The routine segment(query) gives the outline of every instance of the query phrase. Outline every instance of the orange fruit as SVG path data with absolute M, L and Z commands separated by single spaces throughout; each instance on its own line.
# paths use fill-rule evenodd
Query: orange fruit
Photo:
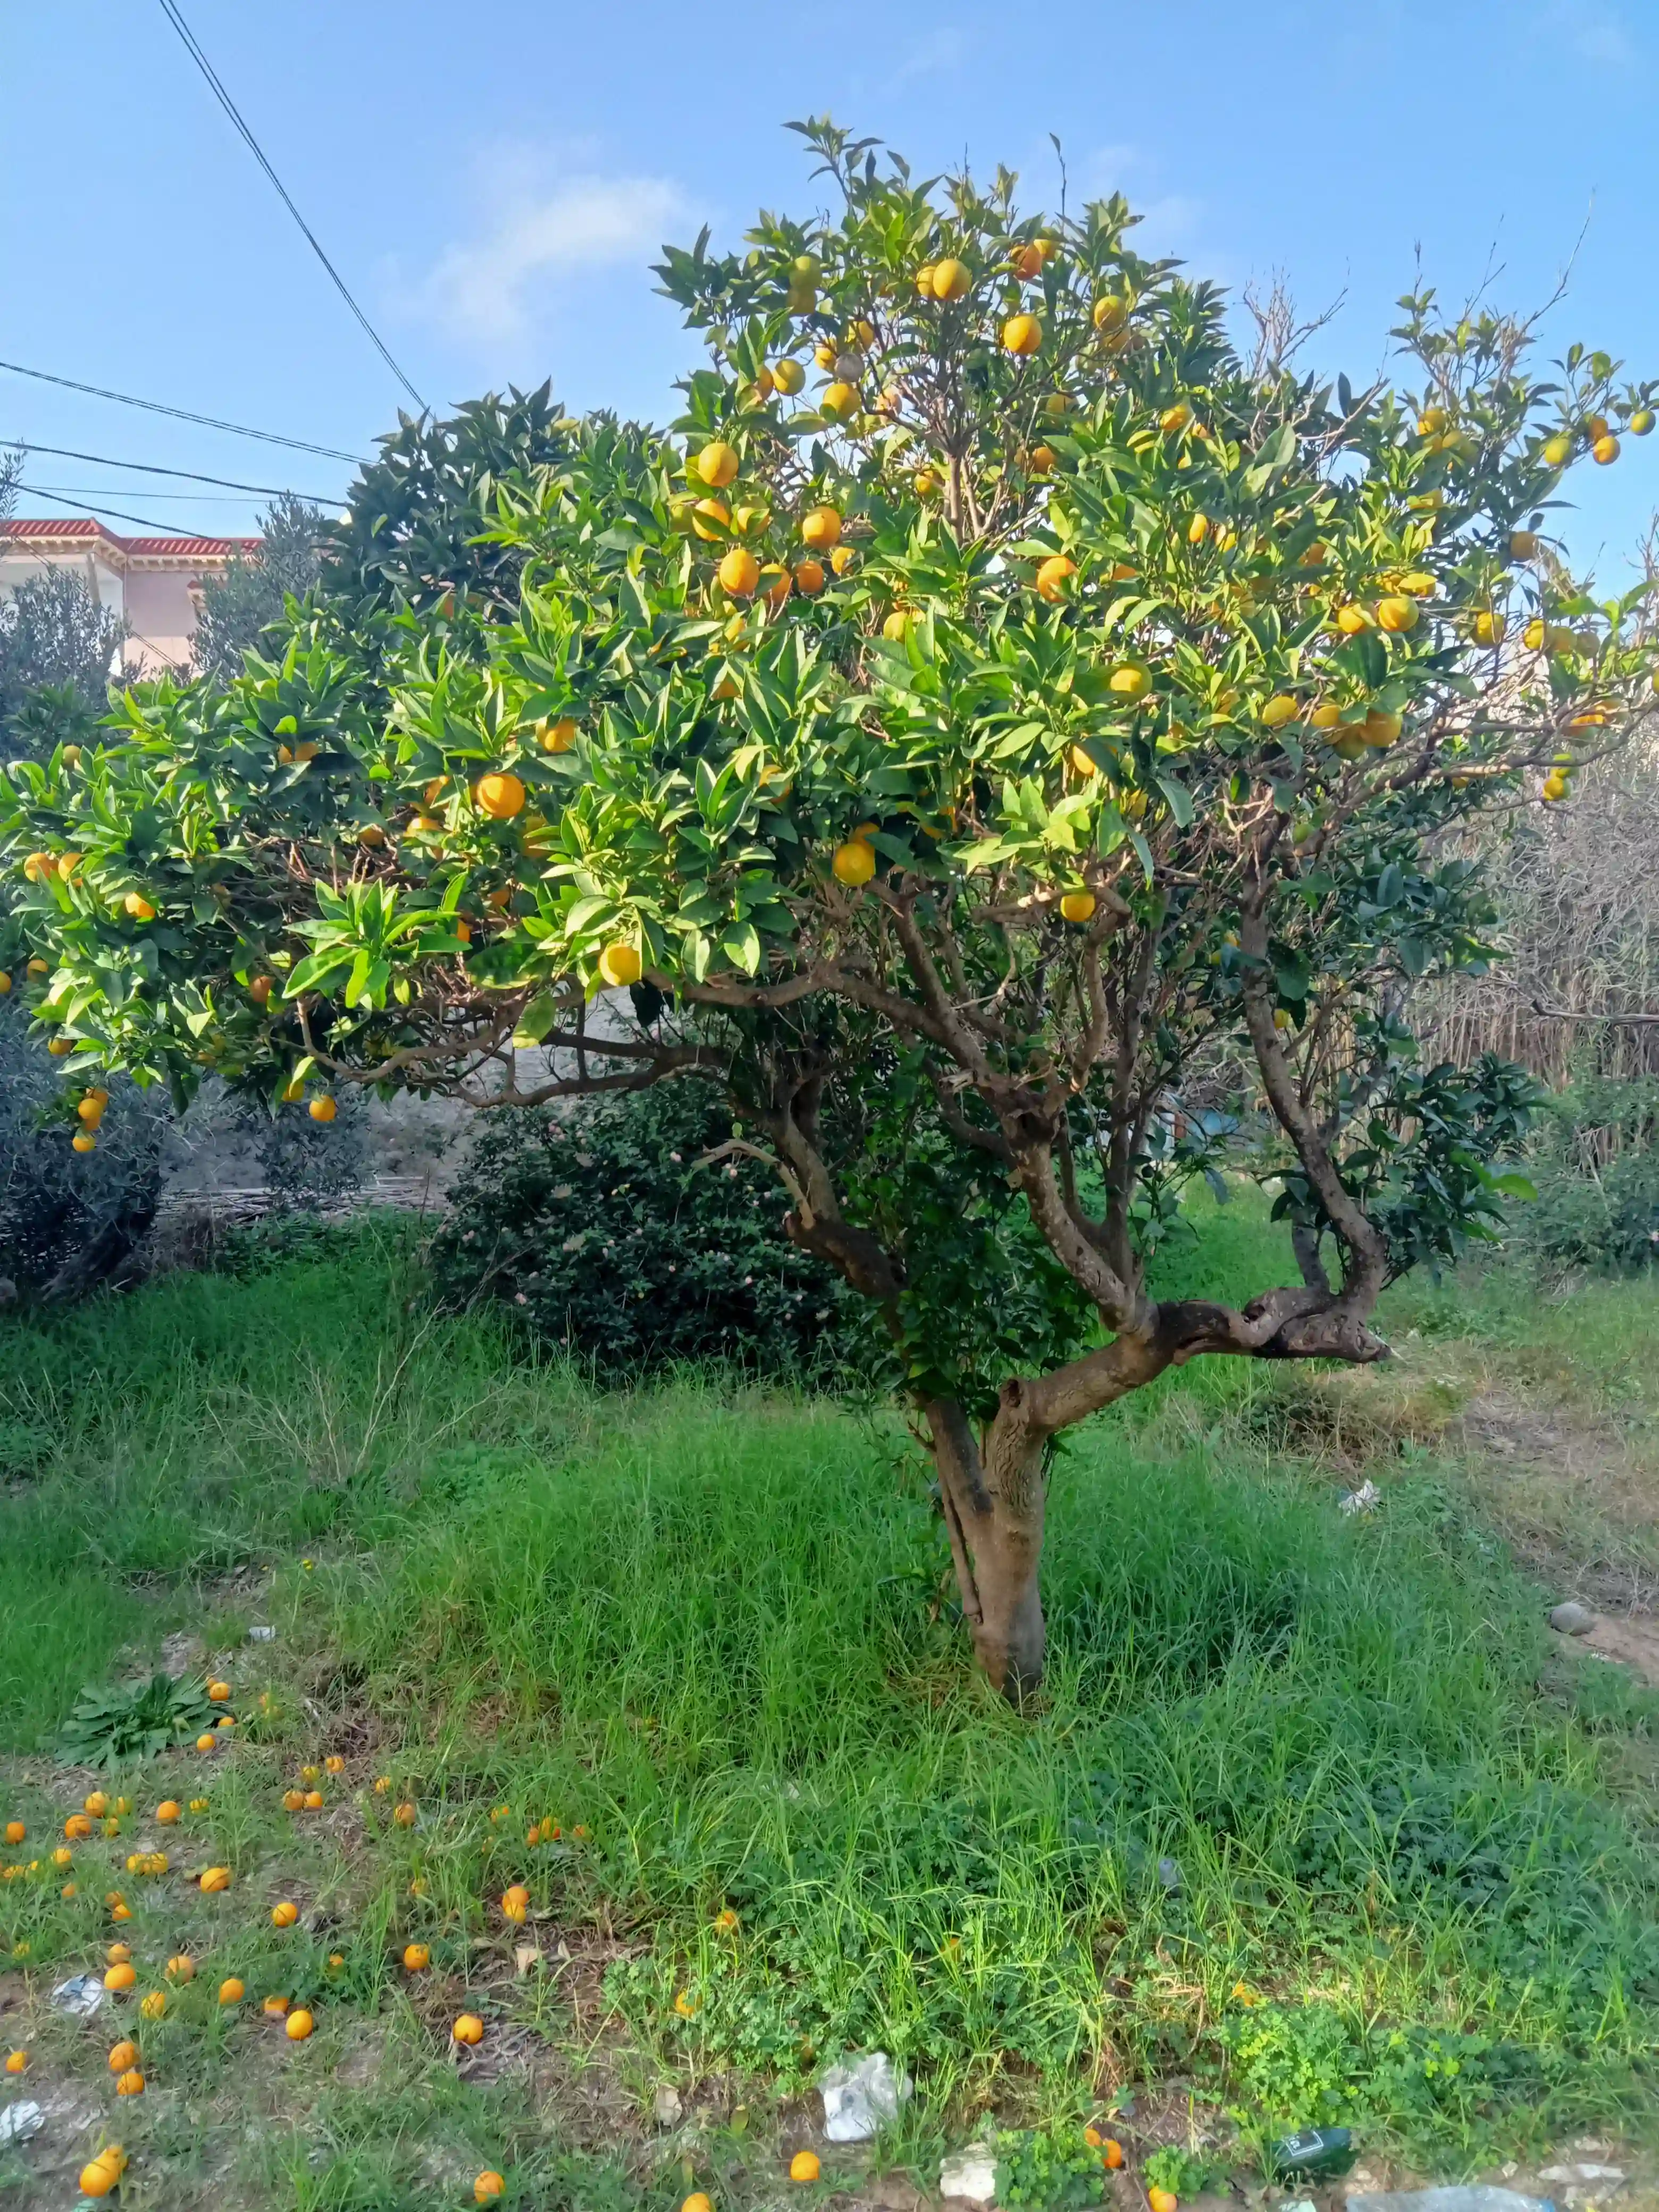
M 1077 924 L 1086 924 L 1093 916 L 1097 908 L 1097 901 L 1091 893 L 1083 890 L 1066 893 L 1060 902 L 1060 913 L 1066 921 Z
M 889 614 L 883 622 L 882 633 L 884 639 L 893 642 L 902 642 L 909 636 L 915 617 L 909 610 L 897 608 Z
M 1039 444 L 1031 453 L 1029 465 L 1032 473 L 1044 475 L 1049 473 L 1055 465 L 1057 457 L 1053 448 L 1045 444 Z
M 1620 443 L 1617 436 L 1607 433 L 1596 437 L 1591 449 L 1594 460 L 1599 465 L 1606 465 L 1616 461 L 1621 451 Z
M 788 396 L 800 392 L 805 381 L 805 369 L 799 361 L 786 357 L 772 366 L 771 373 L 777 390 Z
M 65 1820 L 64 1832 L 66 1838 L 74 1840 L 84 1839 L 92 1834 L 92 1825 L 90 1820 L 83 1814 L 72 1814 Z
M 145 2076 L 137 2068 L 131 2068 L 119 2074 L 115 2084 L 117 2094 L 125 2097 L 142 2094 L 145 2087 Z
M 1114 666 L 1108 678 L 1108 689 L 1115 696 L 1132 701 L 1139 701 L 1152 689 L 1152 680 L 1150 672 L 1138 663 L 1124 662 Z
M 618 940 L 605 946 L 599 959 L 599 972 L 605 981 L 614 988 L 629 985 L 637 981 L 642 972 L 642 963 L 640 953 L 635 946 L 623 941 Z
M 515 1884 L 511 1886 L 503 1893 L 501 1902 L 503 1911 L 510 1915 L 516 1913 L 522 1917 L 530 1902 L 530 1893 L 526 1887 Z
M 158 1822 L 164 1825 L 174 1824 L 180 1817 L 180 1808 L 176 1801 L 164 1800 L 157 1808 L 155 1816 Z
M 218 1990 L 218 2002 L 222 2006 L 234 2005 L 241 2002 L 246 1993 L 244 1983 L 239 1978 L 230 1977 L 222 1981 Z
M 167 2009 L 167 1999 L 166 1992 L 160 1990 L 148 1993 L 141 2002 L 140 2009 L 143 2017 L 152 2020 L 159 2019 L 164 2016 Z
M 28 2062 L 28 2056 L 26 2050 L 13 2050 L 8 2054 L 5 2063 L 5 2072 L 17 2075 L 26 2070 Z
M 95 1819 L 103 1819 L 109 1812 L 109 1802 L 105 1793 L 94 1790 L 83 1802 L 83 1810 L 88 1815 Z
M 1186 535 L 1188 543 L 1194 546 L 1200 545 L 1205 540 L 1209 532 L 1209 520 L 1200 514 L 1193 517 L 1188 525 Z
M 413 1826 L 416 1818 L 416 1808 L 411 1802 L 400 1802 L 394 1809 L 393 1818 L 396 1824 L 406 1826 Z
M 1385 749 L 1396 741 L 1401 732 L 1402 719 L 1399 714 L 1374 708 L 1368 714 L 1364 723 L 1358 726 L 1365 745 L 1379 750 Z
M 106 1990 L 117 1993 L 124 1992 L 134 1987 L 137 1978 L 135 1968 L 129 1962 L 122 1961 L 109 1967 L 103 1978 L 104 1985 Z
M 754 555 L 746 549 L 738 547 L 729 550 L 720 562 L 717 572 L 720 584 L 726 592 L 734 597 L 747 598 L 755 592 L 760 580 L 760 566 Z
M 286 1928 L 296 1924 L 299 1917 L 298 1907 L 293 1902 L 285 1900 L 278 1903 L 271 1909 L 270 1918 L 272 1924 L 278 1928 Z
M 1036 577 L 1036 588 L 1040 597 L 1048 603 L 1057 602 L 1064 597 L 1067 584 L 1076 572 L 1075 563 L 1066 556 L 1056 554 L 1043 560 L 1037 568 Z
M 126 895 L 123 901 L 123 908 L 128 916 L 137 921 L 145 921 L 155 918 L 156 908 L 136 891 Z
M 324 1094 L 312 1099 L 307 1109 L 308 1115 L 313 1121 L 323 1124 L 331 1122 L 336 1117 L 337 1109 L 336 1102 L 331 1095 Z
M 413 1972 L 427 1970 L 430 1964 L 430 1954 L 428 1947 L 423 1944 L 411 1942 L 404 1948 L 402 1956 L 402 1962 L 405 1970 Z
M 361 826 L 357 832 L 357 842 L 368 848 L 377 848 L 384 846 L 386 841 L 384 830 L 376 823 L 368 823 Z
M 1483 610 L 1476 613 L 1474 627 L 1475 642 L 1484 646 L 1496 646 L 1503 641 L 1506 629 L 1506 623 L 1502 614 L 1490 610 Z
M 125 2071 L 137 2063 L 139 2054 L 136 2043 L 124 2039 L 112 2046 L 108 2055 L 108 2065 L 111 2071 L 117 2074 Z
M 451 2032 L 453 2039 L 459 2045 L 469 2046 L 475 2045 L 482 2042 L 484 2032 L 483 2023 L 477 2015 L 464 2013 L 454 2020 Z
M 705 2192 L 696 2191 L 688 2196 L 682 2203 L 680 2212 L 714 2212 L 710 2199 Z
M 696 502 L 691 513 L 692 527 L 696 535 L 705 541 L 714 541 L 726 534 L 731 525 L 730 510 L 719 500 L 706 498 Z
M 805 596 L 815 596 L 823 590 L 827 580 L 822 563 L 808 558 L 797 564 L 793 573 L 793 583 Z
M 290 2001 L 285 1995 L 270 1995 L 264 2000 L 262 2009 L 266 2015 L 272 2017 L 283 2017 L 289 2009 Z
M 1539 541 L 1536 533 L 1529 530 L 1518 530 L 1511 532 L 1509 543 L 1509 550 L 1511 556 L 1518 560 L 1530 560 L 1536 555 Z
M 876 857 L 868 844 L 862 838 L 856 838 L 837 846 L 832 857 L 832 871 L 837 879 L 845 885 L 855 888 L 868 883 L 875 875 L 877 865 Z
M 820 2179 L 821 2166 L 817 2155 L 811 2150 L 801 2150 L 795 2154 L 790 2161 L 789 2176 L 791 2180 L 799 2183 L 810 2183 Z
M 1261 718 L 1265 726 L 1275 729 L 1295 719 L 1297 712 L 1297 702 L 1289 695 L 1279 694 L 1270 698 L 1262 708 Z
M 720 489 L 730 484 L 738 474 L 739 459 L 736 452 L 728 443 L 716 440 L 704 447 L 697 456 L 693 465 L 700 480 L 712 489 Z
M 523 810 L 526 796 L 525 786 L 516 775 L 506 771 L 494 771 L 480 778 L 474 787 L 473 798 L 482 811 L 495 820 L 510 820 Z
M 71 1139 L 71 1148 L 78 1153 L 86 1154 L 96 1149 L 96 1138 L 83 1130 Z
M 312 2013 L 305 2008 L 297 2008 L 288 2014 L 285 2022 L 285 2033 L 288 2039 L 296 2042 L 307 2039 L 313 2031 L 314 2023 Z
M 1042 339 L 1042 324 L 1036 316 L 1023 313 L 1010 318 L 1004 323 L 1000 340 L 1005 349 L 1016 356 L 1027 357 L 1034 355 L 1040 349 Z
M 842 533 L 842 521 L 839 511 L 828 504 L 817 507 L 808 511 L 802 520 L 800 534 L 804 543 L 815 550 L 828 550 L 839 542 Z
M 1184 404 L 1177 403 L 1161 412 L 1158 418 L 1158 428 L 1164 435 L 1175 435 L 1186 428 L 1191 421 L 1191 410 Z
M 195 1962 L 189 1954 L 181 1953 L 169 1958 L 166 1970 L 169 1978 L 179 1982 L 188 1982 L 194 1978 L 196 1972 Z
M 1178 2199 L 1175 2193 L 1161 2187 L 1152 2186 L 1147 2193 L 1151 2212 L 1177 2212 Z
M 858 410 L 859 397 L 856 385 L 839 377 L 827 386 L 820 400 L 821 412 L 835 419 L 843 419 Z
M 1125 2161 L 1125 2156 L 1121 2145 L 1115 2139 L 1107 2138 L 1103 2144 L 1103 2163 L 1107 2168 L 1115 2171 L 1121 2168 Z
M 1341 724 L 1343 709 L 1334 702 L 1324 702 L 1315 708 L 1309 718 L 1311 726 L 1322 730 L 1334 728 Z
M 495 2170 L 485 2169 L 476 2177 L 473 2186 L 474 2202 L 481 2205 L 496 2200 L 503 2195 L 506 2185 L 504 2175 Z
M 1398 634 L 1407 631 L 1413 627 L 1418 618 L 1418 609 L 1413 599 L 1402 594 L 1380 599 L 1376 607 L 1376 618 L 1379 627 L 1386 632 Z
M 325 1802 L 320 1790 L 313 1790 L 305 1793 L 304 1802 L 305 1809 L 311 1810 L 321 1809 Z
M 331 1775 L 338 1775 L 344 1771 L 344 1759 L 337 1753 L 325 1757 L 324 1763 L 325 1771 Z
M 232 1870 L 223 1866 L 213 1866 L 205 1869 L 200 1877 L 199 1887 L 204 1893 L 216 1893 L 227 1891 L 232 1886 Z
M 303 1810 L 305 1800 L 303 1792 L 296 1789 L 291 1789 L 284 1793 L 282 1802 L 285 1809 L 292 1813 Z
M 933 266 L 930 288 L 933 299 L 947 303 L 960 301 L 971 289 L 972 278 L 969 270 L 960 260 L 947 258 Z
M 539 726 L 538 742 L 544 750 L 555 754 L 563 753 L 574 748 L 579 738 L 579 726 L 573 718 L 564 717 Z
M 1540 457 L 1546 466 L 1554 470 L 1565 467 L 1571 458 L 1572 442 L 1570 437 L 1563 434 L 1558 434 L 1546 441 L 1541 450 Z
M 847 573 L 857 557 L 854 548 L 843 544 L 835 548 L 830 556 L 830 566 L 835 574 L 839 576 Z
M 82 2194 L 89 2197 L 99 2198 L 107 2196 L 118 2182 L 125 2165 L 125 2154 L 117 2148 L 112 2148 L 100 2154 L 82 2169 L 79 2177 L 79 2186 Z
M 1115 335 L 1125 327 L 1128 320 L 1129 308 L 1127 301 L 1117 295 L 1107 294 L 1096 300 L 1091 311 L 1091 319 L 1096 331 L 1104 336 Z

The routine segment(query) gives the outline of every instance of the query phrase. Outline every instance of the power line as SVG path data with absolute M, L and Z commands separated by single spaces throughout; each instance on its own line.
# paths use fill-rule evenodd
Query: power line
M 164 491 L 148 489 L 145 495 L 148 499 L 188 503 L 193 505 L 211 504 L 231 505 L 250 507 L 258 504 L 253 499 L 238 495 Z M 106 489 L 103 486 L 74 483 L 68 485 L 36 485 L 33 489 L 37 495 L 63 496 L 84 495 Z
M 349 463 L 356 466 L 363 465 L 361 455 L 326 447 L 132 396 L 0 360 L 0 369 L 136 408 L 270 444 Z
M 302 216 L 185 21 L 174 0 L 160 0 L 160 4 L 231 122 L 277 192 L 365 334 L 422 412 L 426 412 L 426 403 L 367 318 Z
M 118 460 L 91 453 L 15 440 L 0 441 L 0 447 L 21 452 L 75 459 L 99 465 L 208 483 L 226 489 L 273 496 L 304 499 L 316 505 L 337 505 L 338 501 L 295 493 L 290 489 L 245 483 L 169 467 Z
M 50 492 L 45 488 L 17 482 L 15 489 L 32 496 L 55 496 L 64 504 L 76 507 L 98 518 L 106 515 L 139 524 L 143 528 L 167 537 L 195 536 L 207 534 L 180 531 L 176 522 L 163 522 L 101 506 L 89 506 L 83 502 Z

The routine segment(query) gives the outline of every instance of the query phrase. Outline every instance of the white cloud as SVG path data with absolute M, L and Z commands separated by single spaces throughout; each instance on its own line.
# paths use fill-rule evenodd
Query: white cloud
M 474 236 L 447 245 L 426 274 L 402 286 L 408 307 L 460 341 L 498 344 L 519 341 L 532 332 L 559 280 L 576 271 L 646 260 L 684 213 L 684 199 L 677 185 L 663 178 L 579 173 L 549 180 L 522 157 L 498 169 L 485 196 L 488 210 Z
M 920 78 L 957 70 L 968 57 L 976 40 L 962 26 L 941 26 L 913 40 L 884 77 L 890 90 Z
M 1628 68 L 1639 59 L 1636 44 L 1618 11 L 1601 0 L 1551 0 L 1540 11 L 1536 26 L 1545 36 L 1563 39 L 1581 58 L 1599 64 Z

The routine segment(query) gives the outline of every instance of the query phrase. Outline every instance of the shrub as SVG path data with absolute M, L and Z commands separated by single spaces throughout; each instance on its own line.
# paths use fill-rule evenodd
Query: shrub
M 711 1086 L 689 1080 L 587 1106 L 565 1120 L 532 1124 L 515 1115 L 488 1125 L 452 1192 L 450 1216 L 434 1243 L 433 1264 L 442 1296 L 454 1304 L 488 1296 L 503 1302 L 538 1339 L 581 1355 L 605 1375 L 623 1375 L 717 1355 L 763 1372 L 824 1375 L 856 1357 L 854 1323 L 834 1278 L 782 1236 L 783 1194 L 762 1165 L 738 1157 L 702 1167 L 697 1162 L 731 1137 L 732 1114 Z
M 168 1103 L 161 1091 L 140 1091 L 130 1082 L 113 1079 L 94 1152 L 77 1155 L 70 1139 L 78 1125 L 68 1111 L 60 1066 L 28 1033 L 27 1012 L 0 1002 L 0 1274 L 21 1288 L 52 1297 L 73 1296 L 106 1278 L 129 1259 L 154 1216 L 161 1184 L 160 1152 Z
M 1535 1138 L 1533 1171 L 1537 1200 L 1522 1210 L 1517 1223 L 1518 1242 L 1540 1259 L 1556 1264 L 1635 1269 L 1659 1260 L 1659 1080 L 1594 1078 L 1573 1085 L 1547 1103 Z

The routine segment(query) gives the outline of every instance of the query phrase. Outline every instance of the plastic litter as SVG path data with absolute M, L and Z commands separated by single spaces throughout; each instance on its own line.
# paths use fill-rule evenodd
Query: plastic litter
M 890 2056 L 879 2050 L 848 2063 L 827 2068 L 819 2082 L 825 2109 L 825 2136 L 832 2143 L 868 2141 L 884 2126 L 896 2118 L 900 2102 L 912 2093 L 913 2083 L 908 2076 L 896 2076 Z
M 1273 2171 L 1278 2176 L 1335 2175 L 1346 2172 L 1353 2164 L 1355 2154 L 1352 2131 L 1345 2128 L 1328 2127 L 1302 2130 L 1273 2144 L 1270 2155 Z
M 996 2161 L 994 2151 L 985 2145 L 974 2145 L 962 2152 L 944 2158 L 940 2166 L 939 2188 L 941 2197 L 989 2204 L 994 2200 L 996 2191 Z
M 1157 1865 L 1158 1878 L 1165 1890 L 1172 1893 L 1180 1890 L 1182 1880 L 1181 1870 L 1177 1863 L 1172 1857 L 1165 1856 L 1159 1859 Z
M 88 1973 L 74 1977 L 55 1986 L 51 1994 L 51 2002 L 55 2009 L 77 2018 L 85 2019 L 93 2017 L 106 2002 L 106 1994 L 100 1977 Z
M 0 2111 L 0 2147 L 14 2146 L 31 2141 L 44 2128 L 46 2114 L 39 2103 L 28 2100 L 19 2100 Z
M 276 1639 L 276 1629 L 271 1625 L 254 1625 L 247 1632 L 247 1641 L 264 1644 Z
M 1416 2191 L 1351 2192 L 1346 2198 L 1347 2212 L 1554 2212 L 1553 2203 L 1492 2185 L 1439 2186 Z
M 1354 1492 L 1343 1494 L 1339 1499 L 1339 1511 L 1348 1516 L 1373 1512 L 1382 1501 L 1382 1492 L 1368 1479 Z

